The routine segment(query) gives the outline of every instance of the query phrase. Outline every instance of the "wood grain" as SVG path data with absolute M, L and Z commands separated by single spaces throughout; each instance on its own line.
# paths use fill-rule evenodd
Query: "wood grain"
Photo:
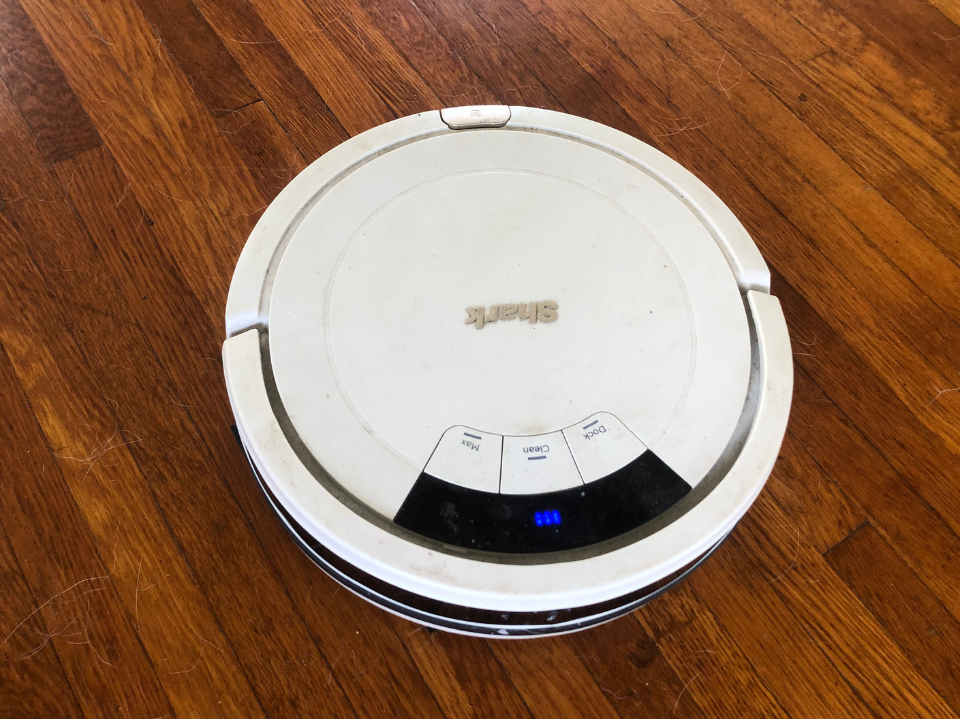
M 21 7 L 16 0 L 1 0 L 0 5 L 0 37 L 4 38 L 0 46 L 0 74 L 24 119 L 30 127 L 37 146 L 48 161 L 55 162 L 101 144 L 100 137 L 57 64 Z
M 892 0 L 880 11 L 866 0 L 505 0 L 342 0 L 116 0 L 0 0 L 0 592 L 0 716 L 660 717 L 955 717 L 960 711 L 960 390 L 960 159 L 960 11 L 953 0 Z M 375 608 L 338 586 L 298 552 L 260 493 L 233 436 L 220 359 L 224 300 L 237 255 L 262 210 L 306 165 L 350 136 L 400 115 L 472 103 L 508 103 L 568 111 L 615 127 L 653 145 L 695 172 L 732 208 L 768 258 L 793 339 L 797 385 L 789 430 L 767 488 L 724 546 L 687 581 L 626 618 L 573 636 L 507 644 L 427 631 Z
M 210 27 L 196 5 L 189 0 L 138 0 L 138 5 L 153 28 L 160 42 L 164 44 L 187 78 L 197 96 L 214 115 L 236 110 L 259 99 L 259 95 L 236 61 Z
M 827 560 L 873 614 L 913 662 L 956 712 L 960 709 L 960 658 L 956 650 L 960 637 L 960 624 L 945 608 L 871 525 L 865 525 L 826 554 Z
M 221 39 L 231 51 L 294 143 L 307 160 L 312 161 L 350 136 L 335 117 L 318 91 L 295 62 L 283 44 L 278 41 L 248 2 L 235 0 L 197 0 L 197 4 Z

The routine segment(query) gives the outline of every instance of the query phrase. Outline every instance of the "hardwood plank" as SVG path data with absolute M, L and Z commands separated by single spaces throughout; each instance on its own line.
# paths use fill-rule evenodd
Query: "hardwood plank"
M 768 480 L 766 489 L 776 500 L 786 515 L 801 528 L 804 538 L 822 553 L 839 543 L 853 532 L 866 521 L 866 515 L 862 507 L 855 501 L 849 498 L 839 486 L 824 472 L 796 438 L 792 431 L 788 431 L 772 474 Z
M 0 520 L 35 600 L 34 610 L 42 618 L 84 715 L 100 716 L 106 707 L 147 711 L 158 717 L 172 710 L 154 668 L 145 653 L 112 580 L 111 556 L 101 557 L 59 471 L 58 462 L 38 428 L 30 404 L 11 365 L 7 352 L 15 352 L 15 339 L 5 326 L 0 361 L 0 424 L 5 440 L 0 446 L 0 458 L 8 475 L 0 485 Z M 2 289 L 7 312 L 2 316 L 6 323 L 43 328 L 33 317 L 23 316 L 15 302 L 10 302 L 9 263 L 4 255 Z M 12 229 L 6 218 L 0 214 L 0 234 L 11 238 Z M 15 627 L 9 627 L 3 634 L 13 636 Z M 70 539 L 51 542 L 53 536 Z
M 752 530 L 757 518 L 748 514 L 724 545 L 710 559 L 710 564 L 690 578 L 690 585 L 695 595 L 707 606 L 743 652 L 750 657 L 758 675 L 786 712 L 793 718 L 837 716 L 870 718 L 872 713 L 790 608 L 777 594 L 775 585 L 793 570 L 792 565 L 770 565 L 743 548 L 740 534 Z M 784 516 L 786 526 L 769 533 L 782 545 L 777 548 L 786 556 L 792 556 L 795 547 L 815 548 L 799 525 L 794 528 Z
M 895 133 L 918 146 L 927 154 L 956 170 L 956 165 L 953 149 L 941 143 L 914 119 L 894 106 L 887 98 L 887 94 L 874 86 L 853 66 L 845 62 L 838 62 L 838 54 L 832 52 L 805 63 L 803 72 L 830 96 L 834 104 L 843 106 L 872 125 L 888 125 L 890 132 Z
M 909 487 L 810 379 L 804 371 L 797 375 L 794 431 L 827 474 L 833 477 L 840 487 L 861 503 L 873 522 L 956 616 L 960 616 L 960 602 L 957 598 L 960 540 L 943 519 Z
M 684 683 L 683 689 L 676 699 L 677 706 L 685 693 L 690 693 L 708 716 L 725 717 L 757 716 L 770 717 L 788 717 L 787 713 L 770 692 L 750 662 L 712 613 L 694 594 L 689 584 L 685 582 L 671 589 L 669 593 L 637 610 L 636 616 Z
M 957 0 L 928 0 L 954 23 L 960 26 L 960 2 Z
M 319 93 L 349 134 L 354 135 L 381 123 L 394 119 L 394 115 L 366 78 L 355 68 L 340 48 L 334 43 L 321 23 L 302 0 L 253 0 L 252 4 L 273 36 L 280 39 L 287 51 Z
M 267 105 L 290 136 L 307 161 L 312 161 L 350 136 L 334 115 L 321 96 L 297 65 L 284 46 L 270 31 L 250 3 L 234 0 L 196 0 L 198 6 L 210 24 L 254 84 Z
M 916 670 L 905 655 L 811 545 L 796 541 L 795 529 L 769 497 L 762 493 L 737 532 L 735 540 L 754 561 L 764 567 L 771 587 L 835 667 L 840 671 L 863 702 L 878 716 L 952 717 L 956 716 L 940 696 Z M 818 588 L 815 593 L 806 589 L 811 582 Z M 816 605 L 816 620 L 811 611 Z
M 497 31 L 482 20 L 471 5 L 462 3 L 455 6 L 445 0 L 415 0 L 414 4 L 447 40 L 452 49 L 502 103 L 554 109 L 559 107 L 557 101 L 543 86 L 539 79 L 516 58 L 510 47 L 500 43 Z
M 183 308 L 190 296 L 169 295 L 152 305 L 135 301 L 133 308 L 119 296 L 98 249 L 88 239 L 60 195 L 51 189 L 45 203 L 21 202 L 11 209 L 18 226 L 31 229 L 30 256 L 40 267 L 32 273 L 24 245 L 10 247 L 8 262 L 21 258 L 15 276 L 22 285 L 5 296 L 8 308 L 42 330 L 45 342 L 7 318 L 2 327 L 5 346 L 16 349 L 17 370 L 34 398 L 45 432 L 77 460 L 61 460 L 74 466 L 74 484 L 91 492 L 83 506 L 101 544 L 109 546 L 130 521 L 145 520 L 121 564 L 126 600 L 134 602 L 133 617 L 165 594 L 159 587 L 148 597 L 142 587 L 165 567 L 175 585 L 193 581 L 197 588 L 168 598 L 174 627 L 183 627 L 182 633 L 169 633 L 162 605 L 152 612 L 157 632 L 135 619 L 137 630 L 148 644 L 179 713 L 204 715 L 224 709 L 220 689 L 230 686 L 238 714 L 257 715 L 257 705 L 219 636 L 221 631 L 233 646 L 267 655 L 275 653 L 275 660 L 246 669 L 261 702 L 269 708 L 308 706 L 306 666 L 283 667 L 283 659 L 295 653 L 308 664 L 326 664 L 305 631 L 289 631 L 300 622 L 283 588 L 269 581 L 259 543 L 245 531 L 246 523 L 205 450 L 199 444 L 188 413 L 157 362 L 153 350 L 130 317 L 147 312 L 147 327 L 170 325 L 174 352 L 182 347 L 181 332 L 164 298 Z M 114 487 L 86 482 L 88 471 L 104 451 L 116 449 L 117 472 L 140 481 Z M 119 201 L 93 205 L 98 212 L 117 212 L 125 192 L 122 178 L 94 172 L 84 179 L 76 166 L 70 178 L 74 190 L 111 184 Z M 97 419 L 90 423 L 84 415 L 63 417 L 56 398 L 70 395 Z M 332 691 L 325 710 L 330 716 L 352 716 L 347 700 Z M 135 211 L 127 219 L 126 233 L 136 235 L 142 224 L 142 213 Z M 27 175 L 30 162 L 3 162 L 4 169 Z M 19 180 L 42 191 L 44 176 L 38 172 Z M 177 570 L 176 546 L 182 547 L 191 567 Z M 203 593 L 213 606 L 222 630 L 204 606 Z M 223 551 L 211 551 L 210 536 L 216 536 Z M 104 248 L 119 235 L 114 234 L 99 237 Z M 171 529 L 177 540 L 174 544 L 164 535 Z M 106 429 L 107 443 L 95 434 Z M 52 288 L 44 277 L 59 278 Z M 70 336 L 58 323 L 69 323 Z M 90 497 L 102 499 L 99 508 Z
M 205 311 L 219 323 L 229 279 L 243 239 L 252 227 L 252 214 L 264 204 L 238 157 L 223 161 L 204 155 L 202 141 L 189 138 L 190 121 L 176 122 L 174 108 L 186 106 L 204 126 L 200 134 L 216 136 L 216 126 L 205 110 L 196 111 L 196 104 L 177 100 L 170 108 L 151 110 L 150 104 L 162 101 L 162 93 L 142 100 L 79 7 L 71 2 L 53 9 L 48 4 L 29 0 L 23 5 L 62 67 L 96 125 L 102 128 L 105 142 L 135 189 L 149 220 L 185 239 L 169 245 L 194 293 L 202 299 Z M 160 58 L 140 26 L 139 41 L 154 49 L 140 49 L 149 68 L 162 65 L 159 72 L 175 82 L 179 71 L 173 72 L 165 55 Z M 217 135 L 214 149 L 232 154 L 226 141 Z M 170 143 L 167 131 L 183 138 L 175 147 Z M 121 11 L 128 5 L 109 5 Z
M 430 688 L 445 716 L 451 719 L 494 716 L 512 719 L 533 716 L 514 687 L 509 676 L 496 659 L 486 641 L 428 629 L 397 618 L 393 621 L 394 627 Z
M 89 343 L 103 344 L 96 330 L 105 331 L 124 311 L 96 266 L 98 256 L 57 187 L 26 139 L 26 128 L 5 124 L 3 135 L 7 140 L 0 149 L 0 176 L 4 185 L 25 192 L 29 188 L 50 198 L 42 202 L 27 198 L 10 208 L 7 253 L 21 265 L 4 291 L 7 307 L 24 321 L 0 320 L 0 334 L 29 393 L 48 440 L 60 449 L 57 463 L 81 515 L 100 548 L 112 547 L 111 581 L 116 585 L 138 637 L 160 673 L 160 679 L 175 711 L 182 715 L 210 715 L 223 710 L 249 716 L 261 715 L 259 707 L 203 596 L 129 450 L 130 445 L 144 442 L 144 437 L 121 425 L 111 401 L 91 386 L 73 337 L 59 323 L 71 323 L 71 313 L 64 308 L 71 298 L 94 318 Z M 69 281 L 60 281 L 53 292 L 33 265 L 35 261 L 48 269 L 47 277 L 69 277 L 88 289 L 86 296 L 76 293 L 66 299 L 62 290 Z M 124 371 L 137 383 L 137 353 L 126 351 L 116 365 L 103 358 L 108 372 Z M 84 386 L 93 391 L 83 400 L 60 407 L 57 396 L 80 396 Z M 74 183 L 85 153 L 66 161 Z M 96 180 L 99 188 L 111 178 L 100 176 Z M 119 475 L 135 481 L 116 482 Z
M 223 115 L 217 121 L 220 130 L 237 151 L 250 173 L 260 193 L 267 203 L 271 202 L 288 183 L 306 167 L 306 162 L 265 104 L 260 101 Z
M 558 716 L 581 716 L 585 718 L 618 716 L 610 703 L 584 665 L 578 659 L 563 637 L 550 637 L 528 642 L 489 641 L 489 646 L 504 669 L 510 676 L 532 714 L 539 719 L 547 719 Z
M 21 375 L 30 375 L 29 388 L 43 410 L 40 417 L 47 433 L 65 445 L 63 452 L 81 461 L 65 459 L 84 494 L 77 495 L 104 545 L 120 533 L 124 549 L 117 572 L 123 571 L 124 600 L 135 605 L 128 611 L 161 672 L 161 680 L 175 700 L 178 714 L 203 716 L 235 706 L 237 714 L 256 716 L 258 699 L 268 712 L 319 713 L 309 696 L 310 667 L 326 665 L 282 589 L 271 578 L 261 550 L 190 425 L 184 404 L 167 382 L 144 340 L 135 336 L 123 301 L 103 283 L 91 290 L 103 296 L 102 304 L 78 291 L 89 284 L 80 279 L 81 287 L 62 287 L 66 302 L 51 305 L 49 289 L 19 292 L 23 305 L 6 296 L 7 304 L 22 317 L 29 311 L 40 313 L 27 321 L 42 328 L 47 343 L 39 345 L 31 335 L 17 336 Z M 57 397 L 71 395 L 99 414 L 88 434 L 66 434 L 78 424 L 58 411 Z M 238 653 L 256 652 L 264 662 L 244 667 L 257 699 L 232 663 L 231 645 Z M 353 716 L 353 712 L 334 686 L 329 689 L 324 716 Z M 68 322 L 79 340 L 72 349 L 69 338 L 59 339 L 53 322 L 42 322 L 42 315 Z M 158 532 L 169 526 L 178 541 L 152 546 Z M 126 445 L 103 433 L 103 415 L 112 409 L 117 414 L 105 428 Z M 180 569 L 174 555 L 178 544 L 188 559 L 189 569 Z M 15 323 L 4 325 L 3 342 L 9 346 Z M 205 594 L 217 617 L 214 622 L 200 597 Z M 130 522 L 149 521 L 129 537 Z M 77 260 L 70 275 L 83 276 L 83 265 Z M 152 500 L 159 505 L 162 521 L 153 516 Z M 109 463 L 97 462 L 106 450 L 112 450 Z M 124 486 L 112 486 L 117 476 L 128 478 Z M 296 666 L 286 666 L 289 656 L 301 657 Z M 166 583 L 179 589 L 174 596 L 163 589 Z M 89 500 L 90 495 L 103 498 L 99 507 Z M 117 318 L 103 307 L 117 307 Z M 100 429 L 99 445 L 91 444 Z M 88 376 L 82 364 L 93 370 Z
M 766 163 L 771 152 L 777 153 L 796 169 L 801 177 L 787 184 L 787 201 L 796 186 L 812 185 L 822 197 L 815 202 L 828 202 L 838 208 L 866 238 L 942 308 L 955 318 L 960 316 L 960 278 L 956 264 L 911 224 L 830 147 L 795 116 L 757 79 L 728 57 L 722 69 L 715 58 L 723 58 L 725 51 L 695 23 L 671 21 L 660 14 L 643 14 L 643 22 L 676 57 L 691 68 L 706 84 L 716 88 L 715 93 L 696 93 L 683 107 L 687 113 L 699 112 L 695 123 L 712 143 L 722 146 L 728 129 L 747 122 L 762 136 L 767 146 L 760 145 L 748 153 Z M 661 82 L 676 101 L 682 101 L 697 84 L 688 74 L 681 75 L 679 83 L 669 84 L 670 76 L 677 72 L 672 61 L 660 63 L 665 80 Z M 603 23 L 595 13 L 594 18 L 603 27 L 612 30 L 621 27 L 625 37 L 642 33 L 635 15 L 622 13 Z M 656 53 L 644 55 L 641 67 L 656 67 Z M 764 177 L 757 181 L 760 187 L 775 187 L 778 183 Z M 737 115 L 732 115 L 726 104 L 730 104 Z M 791 211 L 788 203 L 782 210 Z
M 750 72 L 754 74 L 796 115 L 831 146 L 889 201 L 956 261 L 957 249 L 948 240 L 960 215 L 957 206 L 960 184 L 956 171 L 919 146 L 880 125 L 875 125 L 830 102 L 823 92 L 798 68 L 791 65 L 780 52 L 734 13 L 726 12 L 722 6 L 715 6 L 714 12 L 698 17 L 696 22 L 716 39 Z M 687 0 L 680 0 L 692 15 L 696 7 Z
M 339 8 L 320 0 L 307 0 L 307 4 L 333 42 L 341 49 L 351 65 L 365 77 L 395 116 L 401 117 L 432 109 L 439 109 L 444 106 L 424 80 L 371 21 L 369 17 L 352 2 L 344 2 Z
M 684 683 L 666 660 L 655 641 L 631 615 L 585 631 L 569 635 L 568 640 L 575 653 L 591 672 L 600 688 L 622 718 L 666 716 L 670 713 L 685 717 L 703 717 L 708 716 L 696 702 L 692 694 L 684 691 Z
M 797 64 L 813 59 L 827 52 L 828 48 L 809 30 L 800 23 L 797 19 L 775 4 L 766 4 L 742 0 L 725 0 L 725 4 L 733 11 L 741 16 L 773 45 L 791 62 Z M 704 3 L 703 12 L 710 7 Z
M 853 68 L 868 82 L 884 95 L 888 102 L 915 119 L 942 142 L 956 149 L 958 138 L 957 108 L 935 88 L 916 75 L 910 64 L 892 48 L 879 45 L 833 6 L 825 5 L 818 0 L 779 0 L 778 5 L 801 22 L 826 45 L 834 50 L 830 59 Z
M 899 54 L 910 60 L 912 70 L 954 103 L 960 98 L 960 93 L 956 85 L 960 63 L 960 46 L 952 40 L 960 35 L 960 26 L 949 19 L 934 6 L 923 0 L 898 0 L 890 6 L 888 12 L 878 13 L 872 5 L 860 0 L 844 0 L 843 12 L 866 33 L 888 46 L 897 48 Z
M 197 381 L 197 377 L 222 376 L 218 350 L 220 331 L 200 322 L 190 328 L 171 323 L 164 304 L 142 309 L 142 325 L 153 329 L 151 346 L 174 382 L 164 400 L 173 410 L 180 406 L 190 414 L 192 441 L 214 456 L 194 472 L 213 479 L 222 471 L 230 498 L 200 498 L 212 488 L 199 488 L 191 501 L 199 509 L 211 502 L 216 514 L 225 514 L 219 503 L 238 501 L 245 514 L 214 521 L 211 531 L 228 548 L 230 535 L 235 535 L 234 543 L 256 542 L 259 559 L 249 570 L 243 557 L 231 561 L 242 566 L 220 570 L 234 573 L 237 578 L 217 580 L 229 597 L 218 600 L 217 593 L 207 592 L 215 611 L 231 613 L 220 621 L 239 654 L 254 651 L 249 642 L 263 640 L 275 632 L 291 635 L 276 649 L 302 658 L 297 664 L 306 674 L 321 666 L 329 712 L 345 712 L 339 686 L 354 707 L 374 707 L 385 716 L 431 716 L 432 697 L 380 612 L 339 587 L 306 560 L 272 516 L 231 433 L 229 407 L 222 382 Z M 89 167 L 64 171 L 79 198 L 90 196 L 95 184 L 113 176 L 107 187 L 105 203 L 85 207 L 110 266 L 110 272 L 123 287 L 131 306 L 136 305 L 142 287 L 150 286 L 158 298 L 172 298 L 189 308 L 193 301 L 174 271 L 156 272 L 165 262 L 157 248 L 170 242 L 154 235 L 155 228 L 137 230 L 140 214 L 135 204 L 123 198 L 123 187 L 108 159 L 91 153 Z M 272 676 L 251 677 L 267 709 L 276 705 Z M 256 602 L 279 592 L 291 606 L 283 611 L 258 608 Z M 312 690 L 305 675 L 291 700 L 301 701 Z M 202 536 L 189 542 L 198 552 L 206 541 Z M 318 645 L 326 662 L 317 658 L 312 642 Z M 198 318 L 200 310 L 194 305 L 187 314 Z M 273 581 L 271 572 L 278 572 L 282 581 Z M 214 556 L 202 561 L 227 561 Z M 178 462 L 184 462 L 183 450 L 179 451 Z
M 943 479 L 957 475 L 956 458 L 918 425 L 891 395 L 891 391 L 865 367 L 865 362 L 845 349 L 841 341 L 788 284 L 775 276 L 774 281 L 792 333 L 815 347 L 815 351 L 796 356 L 795 393 L 791 414 L 791 432 L 842 490 L 861 505 L 882 532 L 904 554 L 938 596 L 960 619 L 960 542 L 952 518 L 939 514 L 926 499 Z
M 280 576 L 294 604 L 331 665 L 322 675 L 325 687 L 332 681 L 338 682 L 360 716 L 412 717 L 436 718 L 442 716 L 442 711 L 415 663 L 406 651 L 389 617 L 383 611 L 349 592 L 321 571 L 298 549 L 268 506 L 232 434 L 227 430 L 226 434 L 236 459 L 230 478 L 234 492 L 249 517 L 250 526 L 260 539 L 273 566 Z
M 15 104 L 29 126 L 39 149 L 47 161 L 53 162 L 73 155 L 101 144 L 100 137 L 57 64 L 17 0 L 0 0 L 0 76 L 6 84 Z
M 617 128 L 643 140 L 649 133 L 630 118 L 608 93 L 532 14 L 520 3 L 506 4 L 475 3 L 480 15 L 497 34 L 498 43 L 509 45 L 517 59 L 528 67 L 566 111 Z
M 220 629 L 176 545 L 132 456 L 125 450 L 128 443 L 143 441 L 143 436 L 120 425 L 103 398 L 99 407 L 90 399 L 85 412 L 56 412 L 55 394 L 84 387 L 84 378 L 70 356 L 69 337 L 61 341 L 68 346 L 42 347 L 34 336 L 14 336 L 16 327 L 0 326 L 4 343 L 14 347 L 17 366 L 38 406 L 46 435 L 62 445 L 56 460 L 82 515 L 102 552 L 112 551 L 110 578 L 120 594 L 118 602 L 131 619 L 135 633 L 151 658 L 173 709 L 182 716 L 207 716 L 222 710 L 250 716 L 263 715 Z M 53 343 L 55 333 L 41 319 L 30 317 L 31 324 L 44 331 L 47 343 Z M 23 317 L 30 309 L 11 304 Z M 21 289 L 28 300 L 37 296 Z
M 207 23 L 197 7 L 191 0 L 137 0 L 138 5 L 158 36 L 189 81 L 197 96 L 212 114 L 216 115 L 235 110 L 261 98 L 240 67 Z
M 453 49 L 446 39 L 418 7 L 404 0 L 358 0 L 358 3 L 380 30 L 425 80 L 445 107 L 478 104 L 500 104 L 500 100 L 476 75 Z
M 81 717 L 81 711 L 52 641 L 55 637 L 66 636 L 74 640 L 81 637 L 83 633 L 73 634 L 76 623 L 75 618 L 55 617 L 52 630 L 44 621 L 42 611 L 36 611 L 39 604 L 27 585 L 2 526 L 0 526 L 0 587 L 4 587 L 4 602 L 0 603 L 0 632 L 4 638 L 0 642 L 0 716 L 9 719 L 32 716 Z M 1 386 L 3 392 L 19 392 L 21 388 Z M 14 379 L 5 372 L 0 381 Z M 1 361 L 8 366 L 8 362 L 4 356 Z
M 696 144 L 678 140 L 677 133 L 655 139 L 687 167 L 696 169 L 738 214 L 772 262 L 789 273 L 804 265 L 810 268 L 802 277 L 787 275 L 795 285 L 812 289 L 812 282 L 825 282 L 818 290 L 804 293 L 820 312 L 844 332 L 845 337 L 866 356 L 917 415 L 956 448 L 959 441 L 947 427 L 955 424 L 951 417 L 960 408 L 928 406 L 931 386 L 948 387 L 952 347 L 956 346 L 958 327 L 937 307 L 912 290 L 919 307 L 903 313 L 903 292 L 892 289 L 904 285 L 904 278 L 863 239 L 854 239 L 860 234 L 836 212 L 825 196 L 818 196 L 788 165 L 773 163 L 774 150 L 712 97 L 696 91 L 697 83 L 689 78 L 689 71 L 673 63 L 666 64 L 653 49 L 657 40 L 646 32 L 635 16 L 606 4 L 589 6 L 594 20 L 615 39 L 624 27 L 641 39 L 631 44 L 649 53 L 638 60 L 644 68 L 663 66 L 662 73 L 669 82 L 663 90 L 639 77 L 635 68 L 625 62 L 616 71 L 627 85 L 618 87 L 611 72 L 605 75 L 605 84 L 634 118 L 641 122 L 647 112 L 634 98 L 660 95 L 682 105 L 679 110 L 667 106 L 659 111 L 660 117 L 681 116 L 692 122 L 698 108 L 709 107 L 714 118 L 726 112 L 725 123 L 710 122 L 716 133 L 736 135 L 736 152 L 729 151 L 718 157 L 722 143 Z M 780 212 L 766 212 L 762 222 L 756 219 L 768 201 L 758 195 L 758 188 L 777 202 L 788 205 L 777 210 L 790 213 L 789 220 L 803 232 L 802 236 L 785 224 Z M 918 323 L 931 332 L 940 349 L 934 353 L 919 349 Z M 825 226 L 852 234 L 842 242 L 843 252 L 820 229 Z M 739 174 L 731 171 L 731 163 L 748 176 L 754 187 L 747 186 Z M 567 35 L 571 43 L 584 36 L 584 32 Z M 947 267 L 956 282 L 956 266 Z M 873 351 L 879 343 L 885 348 L 883 354 Z M 932 418 L 931 411 L 944 413 L 943 418 Z M 883 309 L 870 308 L 868 297 Z M 858 261 L 853 261 L 854 252 L 865 253 Z M 934 364 L 924 376 L 922 368 Z M 871 316 L 870 328 L 863 321 Z M 612 69 L 612 61 L 603 70 Z
M 826 557 L 833 568 L 877 619 L 955 712 L 960 711 L 960 656 L 956 650 L 960 642 L 960 622 L 950 614 L 876 530 L 869 523 L 829 552 Z
M 188 181 L 206 200 L 214 211 L 237 216 L 257 211 L 263 204 L 240 160 L 218 133 L 215 121 L 197 100 L 190 83 L 166 51 L 158 52 L 156 37 L 133 0 L 119 0 L 105 5 L 94 0 L 79 0 L 78 5 L 85 13 L 93 30 L 106 40 L 119 69 L 123 71 L 168 142 L 169 150 L 180 160 Z

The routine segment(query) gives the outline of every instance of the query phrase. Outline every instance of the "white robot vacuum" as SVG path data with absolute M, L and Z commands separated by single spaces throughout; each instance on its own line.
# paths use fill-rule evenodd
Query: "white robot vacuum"
M 769 270 L 745 229 L 712 191 L 685 169 L 647 144 L 603 125 L 554 111 L 483 105 L 427 112 L 381 125 L 340 145 L 304 170 L 265 211 L 240 256 L 226 307 L 225 375 L 239 436 L 258 482 L 295 541 L 318 565 L 349 589 L 389 611 L 436 628 L 475 635 L 532 636 L 577 630 L 627 613 L 679 581 L 719 545 L 755 500 L 772 468 L 785 432 L 792 393 L 792 353 L 779 301 L 769 293 Z

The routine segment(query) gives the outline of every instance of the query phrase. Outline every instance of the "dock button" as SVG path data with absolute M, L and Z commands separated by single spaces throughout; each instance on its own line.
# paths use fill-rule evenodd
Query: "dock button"
M 501 435 L 485 433 L 463 426 L 454 426 L 445 432 L 424 469 L 425 473 L 448 482 L 465 487 L 493 493 L 497 493 L 499 489 L 501 456 L 503 439 Z
M 557 431 L 549 434 L 522 437 L 504 436 L 500 491 L 503 494 L 537 494 L 561 490 L 582 485 L 582 480 L 561 432 Z
M 645 445 L 619 420 L 613 414 L 598 412 L 580 423 L 562 430 L 584 482 L 590 482 L 609 475 L 630 463 L 646 450 Z

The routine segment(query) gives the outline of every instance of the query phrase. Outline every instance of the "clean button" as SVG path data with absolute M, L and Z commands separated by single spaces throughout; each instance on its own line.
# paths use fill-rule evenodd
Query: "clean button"
M 561 432 L 557 431 L 549 434 L 523 437 L 504 436 L 503 455 L 500 492 L 504 494 L 536 494 L 561 490 L 581 485 L 582 480 Z

